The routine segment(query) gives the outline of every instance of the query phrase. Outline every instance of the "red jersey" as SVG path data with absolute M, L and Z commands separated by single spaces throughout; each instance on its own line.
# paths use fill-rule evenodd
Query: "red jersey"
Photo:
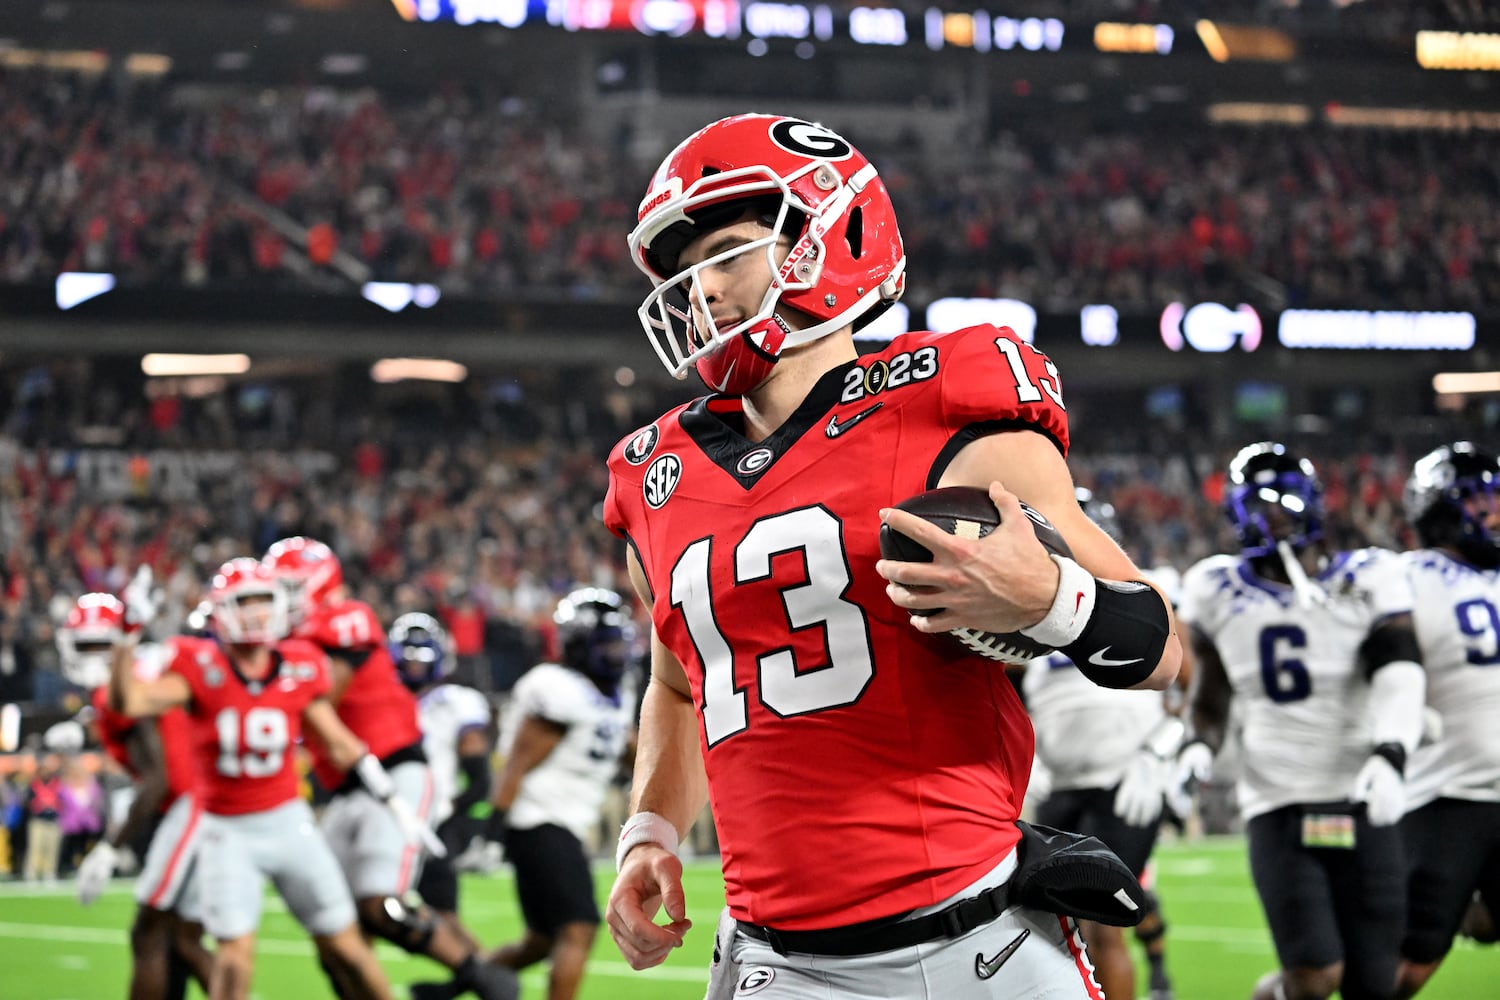
M 654 629 L 684 666 L 702 722 L 700 737 L 722 851 L 727 898 L 734 917 L 784 929 L 815 929 L 881 918 L 938 902 L 978 879 L 1012 848 L 1034 747 L 1030 723 L 1005 671 L 947 638 L 916 632 L 877 576 L 879 509 L 935 486 L 948 461 L 970 438 L 1022 426 L 1045 433 L 1066 454 L 1067 426 L 1056 369 L 1046 357 L 1007 331 L 985 325 L 946 335 L 915 332 L 826 374 L 784 426 L 762 443 L 742 437 L 739 398 L 707 397 L 675 409 L 613 448 L 604 521 L 633 545 L 650 583 Z
M 273 664 L 265 679 L 250 681 L 237 672 L 216 640 L 175 636 L 167 645 L 174 651 L 168 669 L 182 676 L 192 690 L 188 710 L 203 787 L 204 809 L 212 814 L 233 815 L 265 811 L 299 797 L 298 780 L 292 748 L 301 736 L 303 713 L 315 699 L 327 696 L 330 688 L 325 655 L 312 644 L 293 639 L 280 641 L 272 650 Z
M 332 656 L 350 663 L 354 675 L 334 704 L 341 720 L 380 760 L 401 749 L 422 743 L 415 698 L 401 681 L 387 646 L 385 632 L 372 608 L 362 601 L 347 600 L 318 609 L 295 631 L 298 637 L 310 641 Z M 330 791 L 339 788 L 345 777 L 316 740 L 307 742 L 313 758 L 314 774 L 321 785 Z
M 154 719 L 161 745 L 166 775 L 166 796 L 159 809 L 162 814 L 182 795 L 192 793 L 196 788 L 198 777 L 190 720 L 183 709 L 175 708 Z M 108 686 L 103 686 L 94 690 L 91 700 L 101 743 L 106 753 L 136 779 L 141 778 L 129 756 L 128 739 L 134 727 L 149 720 L 134 719 L 114 711 L 108 706 Z

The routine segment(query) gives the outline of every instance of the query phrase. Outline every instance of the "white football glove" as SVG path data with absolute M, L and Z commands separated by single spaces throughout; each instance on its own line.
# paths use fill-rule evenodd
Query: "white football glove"
M 1367 815 L 1371 825 L 1380 827 L 1393 825 L 1402 818 L 1405 810 L 1406 798 L 1404 779 L 1389 760 L 1379 755 L 1372 755 L 1364 764 L 1354 780 L 1353 800 L 1367 804 Z
M 384 803 L 395 819 L 406 843 L 423 847 L 427 853 L 435 857 L 445 857 L 447 853 L 446 847 L 431 828 L 419 818 L 407 803 L 397 795 L 385 800 Z
M 1141 748 L 1132 757 L 1117 789 L 1113 805 L 1114 811 L 1126 824 L 1136 827 L 1147 827 L 1159 817 L 1164 804 L 1164 795 L 1170 775 L 1171 762 L 1160 757 L 1151 749 Z
M 1166 796 L 1168 805 L 1177 816 L 1186 818 L 1190 813 L 1193 798 L 1199 786 L 1211 778 L 1214 753 L 1210 747 L 1200 740 L 1192 740 L 1182 747 L 1171 767 Z
M 80 903 L 87 906 L 96 900 L 108 883 L 114 872 L 118 853 L 115 848 L 102 839 L 85 857 L 79 866 L 77 873 L 77 895 Z
M 153 571 L 149 565 L 142 564 L 123 591 L 122 598 L 125 608 L 125 620 L 127 631 L 133 632 L 153 622 L 160 612 L 164 597 L 162 590 L 154 585 Z

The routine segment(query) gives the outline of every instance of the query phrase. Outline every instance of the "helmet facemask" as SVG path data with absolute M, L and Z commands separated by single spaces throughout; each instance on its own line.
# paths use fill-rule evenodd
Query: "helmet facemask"
M 1262 443 L 1244 448 L 1231 464 L 1230 484 L 1225 497 L 1225 511 L 1238 536 L 1244 556 L 1254 559 L 1277 553 L 1282 542 L 1299 552 L 1322 538 L 1322 489 L 1311 463 L 1288 455 L 1282 446 Z

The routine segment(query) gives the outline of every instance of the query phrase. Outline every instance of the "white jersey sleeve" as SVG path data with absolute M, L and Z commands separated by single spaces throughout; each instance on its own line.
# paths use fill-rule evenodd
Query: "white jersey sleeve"
M 1406 554 L 1407 566 L 1416 600 L 1414 618 L 1427 678 L 1427 702 L 1443 718 L 1443 738 L 1431 745 L 1418 748 L 1407 767 L 1408 809 L 1415 809 L 1439 797 L 1490 802 L 1500 801 L 1500 571 L 1478 569 L 1436 550 L 1419 550 Z
M 585 675 L 561 665 L 541 663 L 524 674 L 514 687 L 501 730 L 501 751 L 508 755 L 523 720 L 533 715 L 566 728 L 562 737 L 551 753 L 525 776 L 507 817 L 511 826 L 524 830 L 549 823 L 565 827 L 586 843 L 597 822 L 607 789 L 616 771 L 628 737 L 633 704 L 624 691 L 608 697 Z
M 1367 709 L 1369 686 L 1360 662 L 1360 649 L 1371 629 L 1391 615 L 1410 612 L 1413 600 L 1401 556 L 1381 549 L 1363 549 L 1336 554 L 1314 580 L 1325 596 L 1304 605 L 1290 587 L 1258 577 L 1247 560 L 1219 556 L 1194 566 L 1184 577 L 1181 616 L 1215 644 L 1233 689 L 1236 711 L 1243 724 L 1243 768 L 1237 790 L 1245 819 L 1291 804 L 1348 801 L 1355 776 L 1373 748 Z
M 418 700 L 419 725 L 423 733 L 423 748 L 433 775 L 435 808 L 434 823 L 440 823 L 452 814 L 451 800 L 457 792 L 458 759 L 457 750 L 460 738 L 466 730 L 488 727 L 491 717 L 491 707 L 487 699 L 478 691 L 461 685 L 441 684 L 422 693 Z
M 1134 754 L 1165 713 L 1162 693 L 1153 691 L 1117 690 L 1100 687 L 1083 676 L 1066 654 L 1058 652 L 1031 661 L 1023 677 L 1022 688 L 1035 733 L 1037 759 L 1051 775 L 1051 787 L 1056 790 L 1111 788 L 1118 784 Z

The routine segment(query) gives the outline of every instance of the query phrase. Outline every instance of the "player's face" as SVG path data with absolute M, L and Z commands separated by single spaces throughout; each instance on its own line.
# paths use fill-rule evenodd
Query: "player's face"
M 1465 498 L 1463 502 L 1465 509 L 1469 516 L 1482 523 L 1489 532 L 1500 530 L 1500 496 L 1489 490 L 1480 490 Z
M 767 239 L 772 229 L 759 220 L 747 218 L 700 235 L 687 245 L 679 259 L 679 266 L 685 269 L 706 261 L 712 261 L 694 272 L 684 288 L 691 305 L 695 331 L 710 328 L 726 330 L 760 312 L 773 278 L 770 258 L 763 247 L 750 248 L 749 244 Z M 785 260 L 791 245 L 790 237 L 782 236 L 776 240 L 772 255 L 778 265 Z M 694 334 L 700 344 L 707 339 Z
M 243 633 L 251 635 L 263 635 L 269 630 L 274 621 L 276 606 L 274 596 L 267 594 L 250 594 L 240 598 L 237 603 Z

